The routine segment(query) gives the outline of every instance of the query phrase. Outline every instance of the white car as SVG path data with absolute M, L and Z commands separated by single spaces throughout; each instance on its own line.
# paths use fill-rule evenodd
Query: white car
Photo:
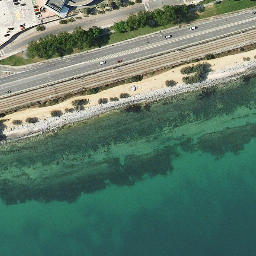
M 197 28 L 197 26 L 193 26 L 188 29 L 192 30 L 196 30 Z
M 106 64 L 106 61 L 102 61 L 98 64 L 102 65 Z
M 165 35 L 165 39 L 168 39 L 172 37 L 172 35 L 170 33 L 169 35 Z

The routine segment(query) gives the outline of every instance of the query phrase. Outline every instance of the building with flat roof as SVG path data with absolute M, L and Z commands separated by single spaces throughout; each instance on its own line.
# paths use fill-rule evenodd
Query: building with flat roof
M 68 1 L 66 0 L 47 0 L 46 5 L 45 3 L 45 7 L 49 9 L 55 13 L 59 16 L 63 18 L 66 17 L 67 14 L 69 10 L 69 8 L 64 4 Z

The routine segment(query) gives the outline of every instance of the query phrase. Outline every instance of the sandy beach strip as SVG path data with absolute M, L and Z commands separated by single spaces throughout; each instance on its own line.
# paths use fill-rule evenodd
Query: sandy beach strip
M 182 81 L 183 76 L 180 72 L 181 68 L 188 65 L 184 65 L 172 69 L 168 71 L 141 81 L 129 84 L 125 84 L 108 89 L 92 95 L 76 96 L 69 99 L 61 103 L 52 106 L 39 108 L 40 107 L 33 107 L 10 114 L 4 117 L 6 129 L 2 132 L 6 137 L 6 141 L 15 140 L 44 133 L 50 131 L 56 130 L 66 125 L 84 120 L 115 110 L 128 106 L 128 105 L 154 101 L 184 93 L 188 93 L 206 87 L 223 84 L 228 81 L 236 79 L 240 76 L 253 71 L 256 66 L 256 60 L 254 57 L 256 54 L 256 50 L 223 57 L 216 59 L 205 61 L 210 64 L 212 70 L 209 74 L 206 81 L 190 85 L 186 85 Z M 89 104 L 85 106 L 85 110 L 75 111 L 71 113 L 64 113 L 66 108 L 72 108 L 72 100 L 89 98 Z M 129 98 L 119 99 L 119 101 L 102 104 L 98 104 L 98 100 L 102 98 L 119 97 L 121 93 L 127 93 L 131 96 Z M 38 117 L 39 121 L 34 124 L 25 123 L 27 117 Z M 59 117 L 51 117 L 52 110 L 61 110 L 64 114 Z M 165 80 L 173 80 L 178 83 L 172 87 L 166 87 Z M 24 123 L 22 125 L 13 125 L 12 120 L 20 120 Z M 136 91 L 131 91 L 131 86 L 136 86 Z

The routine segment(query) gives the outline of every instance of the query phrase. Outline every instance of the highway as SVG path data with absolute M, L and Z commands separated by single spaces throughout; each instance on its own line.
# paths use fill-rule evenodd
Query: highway
M 30 70 L 19 73 L 0 79 L 0 95 L 5 95 L 10 89 L 13 93 L 43 85 L 48 83 L 69 78 L 87 73 L 94 72 L 116 66 L 121 66 L 150 56 L 159 54 L 163 52 L 169 52 L 188 47 L 194 44 L 201 44 L 210 40 L 233 34 L 239 32 L 256 28 L 256 16 L 250 10 L 239 13 L 237 13 L 195 23 L 192 25 L 199 27 L 193 31 L 189 30 L 190 25 L 179 28 L 174 28 L 149 35 L 126 41 L 110 46 L 108 46 L 77 55 L 60 58 L 36 65 Z M 172 38 L 166 40 L 164 35 L 172 34 Z M 102 65 L 99 64 L 100 61 L 106 61 L 106 64 Z M 117 63 L 118 60 L 122 60 L 122 63 Z

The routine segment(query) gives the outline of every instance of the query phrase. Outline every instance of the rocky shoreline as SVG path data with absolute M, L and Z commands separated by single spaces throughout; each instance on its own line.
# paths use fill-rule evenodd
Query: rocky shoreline
M 51 117 L 41 120 L 34 124 L 25 124 L 4 130 L 3 133 L 6 137 L 6 139 L 3 143 L 42 134 L 51 131 L 56 131 L 60 128 L 66 125 L 89 119 L 111 111 L 116 110 L 135 104 L 147 102 L 152 102 L 169 97 L 185 93 L 189 93 L 204 88 L 223 85 L 228 82 L 238 79 L 242 76 L 251 74 L 255 72 L 256 65 L 256 61 L 249 61 L 220 71 L 210 72 L 206 81 L 199 83 L 189 85 L 183 84 L 177 84 L 176 86 L 163 88 L 146 93 L 135 95 L 128 98 L 122 99 L 116 102 L 111 102 L 94 106 L 89 106 L 81 111 L 75 111 L 71 113 L 66 113 L 59 117 Z

